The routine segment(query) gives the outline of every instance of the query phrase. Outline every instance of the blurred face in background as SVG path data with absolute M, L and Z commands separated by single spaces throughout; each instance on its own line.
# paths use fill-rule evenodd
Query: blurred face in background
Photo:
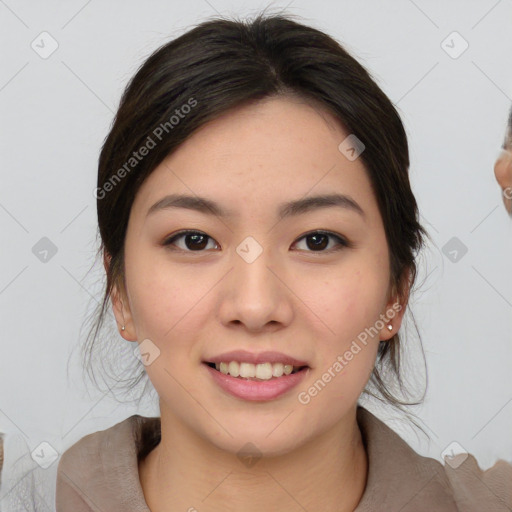
M 495 177 L 502 190 L 502 196 L 505 208 L 512 218 L 512 127 L 509 126 L 505 142 L 502 150 L 495 163 L 494 168 Z

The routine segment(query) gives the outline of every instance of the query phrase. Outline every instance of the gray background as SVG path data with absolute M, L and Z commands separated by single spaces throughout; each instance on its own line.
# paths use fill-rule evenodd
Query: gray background
M 134 2 L 130 1 L 0 1 L 0 74 L 1 148 L 0 224 L 3 237 L 0 282 L 1 343 L 0 372 L 0 430 L 6 433 L 6 465 L 0 499 L 5 511 L 33 483 L 41 496 L 40 510 L 52 510 L 52 483 L 57 463 L 44 470 L 29 456 L 32 450 L 48 450 L 47 442 L 59 454 L 85 434 L 108 427 L 134 413 L 157 414 L 152 396 L 141 405 L 123 404 L 83 383 L 77 351 L 87 314 L 101 296 L 102 268 L 98 266 L 87 276 L 97 245 L 94 189 L 98 156 L 124 86 L 145 58 L 158 47 L 214 13 L 252 15 L 268 2 L 211 0 Z M 430 442 L 386 409 L 367 406 L 407 440 L 417 452 L 442 460 L 441 453 L 454 441 L 476 456 L 482 468 L 490 467 L 499 457 L 512 461 L 512 321 L 512 222 L 505 212 L 492 168 L 504 136 L 508 110 L 512 102 L 512 0 L 448 1 L 434 0 L 360 1 L 297 1 L 273 2 L 274 10 L 281 8 L 338 39 L 368 70 L 398 108 L 409 136 L 411 155 L 411 180 L 424 222 L 434 241 L 420 259 L 419 289 L 410 303 L 419 328 L 428 366 L 429 384 L 425 405 L 414 409 L 430 436 Z M 400 331 L 411 335 L 411 376 L 418 370 L 418 347 L 411 320 Z M 46 236 L 58 251 L 44 262 L 32 250 Z M 45 38 L 45 50 L 51 49 L 49 36 L 39 36 L 45 30 L 59 44 L 57 50 L 45 59 L 31 47 Z M 468 251 L 452 262 L 448 250 L 454 242 Z M 459 56 L 463 41 L 450 36 L 456 30 L 470 46 Z M 447 43 L 452 46 L 452 57 L 445 51 Z M 119 336 L 119 345 L 132 347 Z

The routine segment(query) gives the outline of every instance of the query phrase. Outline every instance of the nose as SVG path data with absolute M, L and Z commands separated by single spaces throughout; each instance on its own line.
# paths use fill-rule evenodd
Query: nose
M 233 268 L 223 281 L 221 297 L 222 302 L 219 309 L 220 319 L 224 325 L 231 328 L 237 326 L 251 332 L 273 332 L 291 324 L 294 312 L 294 299 L 289 276 L 278 263 L 275 258 L 271 258 L 269 251 L 264 251 L 253 261 L 234 252 L 233 257 Z

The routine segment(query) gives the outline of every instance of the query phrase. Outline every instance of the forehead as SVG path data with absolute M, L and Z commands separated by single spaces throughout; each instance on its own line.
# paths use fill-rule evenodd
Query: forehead
M 167 193 L 178 192 L 216 198 L 221 203 L 236 209 L 254 209 L 256 203 L 261 207 L 307 195 L 337 192 L 351 195 L 357 202 L 366 204 L 366 208 L 376 207 L 370 182 L 362 159 L 349 160 L 338 147 L 350 134 L 333 115 L 302 99 L 275 97 L 231 110 L 198 129 L 154 170 L 142 185 L 133 207 L 142 212 Z

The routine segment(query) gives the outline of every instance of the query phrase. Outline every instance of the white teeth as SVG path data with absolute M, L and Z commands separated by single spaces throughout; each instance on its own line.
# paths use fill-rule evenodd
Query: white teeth
M 281 363 L 276 363 L 273 365 L 272 371 L 272 375 L 275 377 L 279 377 L 283 375 L 284 371 L 284 365 Z
M 238 377 L 240 374 L 240 365 L 235 361 L 231 361 L 229 364 L 227 369 L 229 374 L 234 377 Z
M 227 362 L 215 363 L 215 368 L 224 374 L 234 376 L 232 377 L 253 378 L 257 378 L 261 380 L 269 380 L 273 377 L 279 377 L 291 374 L 294 369 L 293 365 L 284 365 L 281 363 L 268 363 L 255 364 L 243 362 L 230 361 L 229 363 Z M 297 371 L 300 367 L 296 367 Z
M 240 376 L 244 378 L 251 378 L 256 377 L 256 365 L 249 363 L 240 363 L 239 373 L 239 377 Z
M 269 363 L 263 363 L 265 364 L 260 364 L 256 365 L 256 377 L 263 380 L 267 380 L 273 377 L 273 372 L 272 365 Z

